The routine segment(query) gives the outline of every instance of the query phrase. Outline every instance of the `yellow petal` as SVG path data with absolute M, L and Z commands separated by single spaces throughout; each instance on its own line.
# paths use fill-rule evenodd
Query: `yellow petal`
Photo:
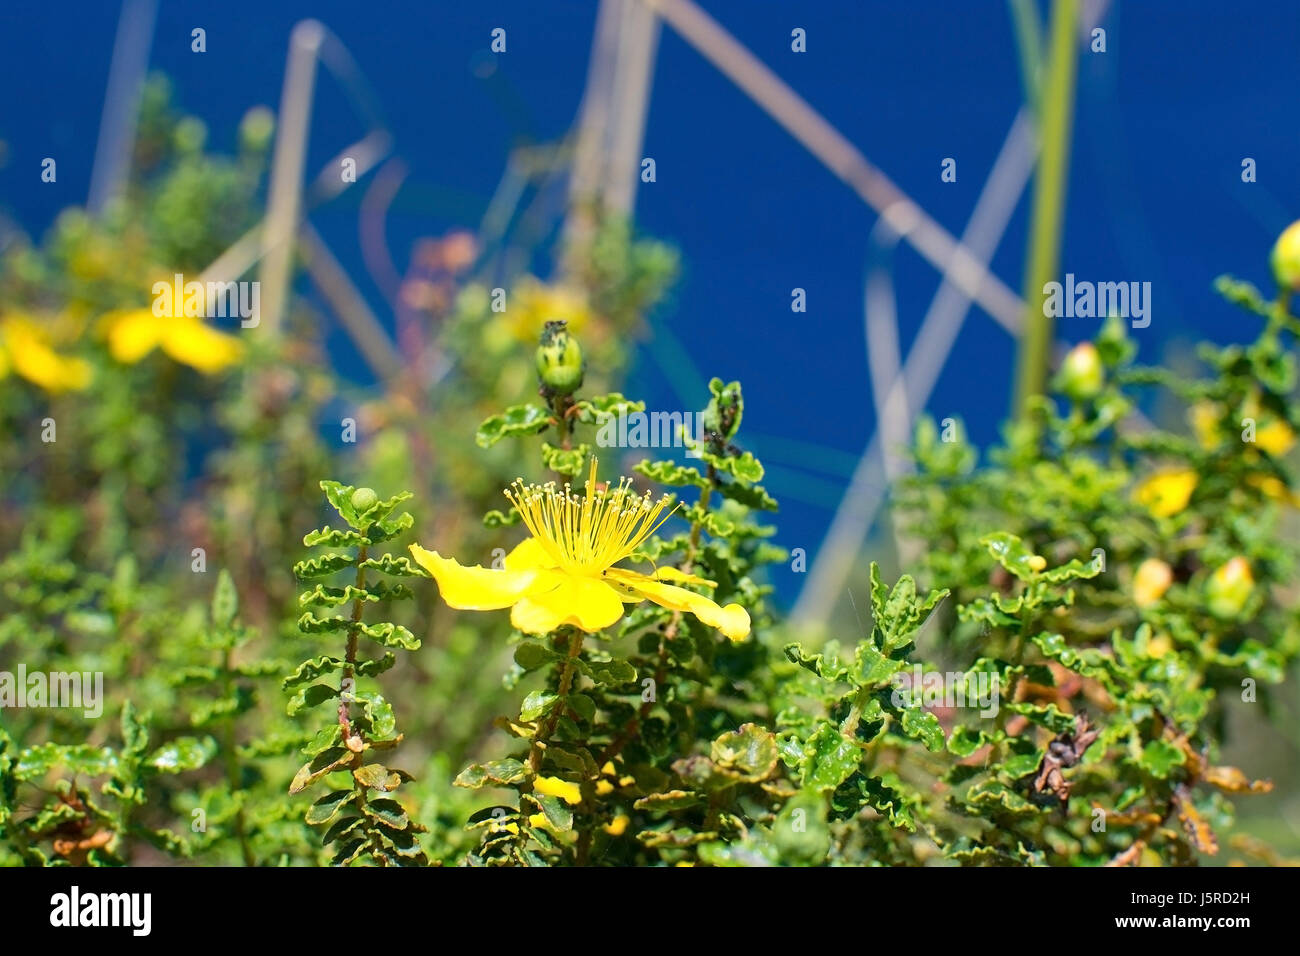
M 1275 458 L 1285 456 L 1295 444 L 1296 438 L 1295 434 L 1286 422 L 1275 420 L 1257 430 L 1256 437 L 1256 444 Z
M 1134 492 L 1135 501 L 1147 508 L 1155 517 L 1169 517 L 1182 511 L 1187 505 L 1198 482 L 1197 472 L 1190 469 L 1178 469 L 1155 474 L 1138 485 Z
M 672 566 L 665 566 L 655 569 L 652 576 L 657 580 L 703 585 L 713 588 L 717 588 L 717 582 L 702 578 L 695 575 L 686 573 Z
M 640 594 L 659 605 L 674 610 L 692 613 L 702 622 L 718 629 L 732 641 L 744 640 L 750 629 L 750 619 L 746 610 L 736 603 L 721 607 L 710 599 L 691 591 L 672 585 L 664 584 L 642 574 L 617 568 L 611 568 L 605 573 L 609 578 Z
M 523 633 L 546 634 L 565 624 L 574 625 L 588 632 L 598 631 L 615 623 L 623 615 L 623 603 L 618 593 L 605 582 L 597 578 L 568 574 L 554 569 L 516 573 L 538 575 L 536 584 L 513 606 L 511 624 Z
M 162 343 L 163 350 L 176 361 L 189 365 L 205 374 L 214 374 L 236 363 L 243 354 L 243 345 L 237 338 L 214 329 L 196 319 L 170 319 Z
M 172 320 L 155 317 L 149 308 L 109 314 L 103 320 L 108 328 L 108 341 L 110 354 L 119 362 L 134 364 L 160 344 L 165 333 L 166 323 Z
M 467 610 L 492 610 L 508 607 L 516 603 L 536 581 L 537 571 L 489 570 L 479 566 L 469 567 L 461 566 L 453 559 L 443 558 L 436 552 L 428 551 L 417 545 L 410 545 L 413 558 L 434 577 L 444 602 L 453 608 Z
M 47 343 L 43 331 L 34 323 L 18 319 L 10 319 L 5 322 L 3 331 L 9 359 L 15 372 L 29 381 L 52 393 L 84 389 L 90 382 L 92 369 L 84 359 L 59 355 Z
M 504 559 L 505 569 L 515 571 L 555 568 L 557 563 L 535 537 L 528 537 L 519 543 Z
M 630 820 L 627 815 L 620 814 L 603 827 L 604 831 L 613 836 L 621 836 L 626 830 Z
M 556 777 L 537 777 L 534 782 L 534 790 L 544 795 L 555 796 L 560 798 L 570 805 L 575 805 L 583 802 L 579 786 L 575 784 Z

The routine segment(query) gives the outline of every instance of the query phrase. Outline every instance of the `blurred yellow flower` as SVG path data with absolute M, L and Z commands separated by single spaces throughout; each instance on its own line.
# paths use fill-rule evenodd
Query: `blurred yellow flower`
M 1205 450 L 1213 450 L 1223 442 L 1223 432 L 1220 426 L 1222 407 L 1217 403 L 1207 400 L 1202 400 L 1191 406 L 1188 411 L 1188 420 L 1201 447 Z
M 556 777 L 538 777 L 534 782 L 534 790 L 544 795 L 559 797 L 571 806 L 582 802 L 580 788 L 575 784 Z
M 205 374 L 215 374 L 238 362 L 243 354 L 243 345 L 236 337 L 211 328 L 199 318 L 191 316 L 158 316 L 150 309 L 136 309 L 111 313 L 105 316 L 103 322 L 107 335 L 110 352 L 116 360 L 128 364 L 135 364 L 156 348 L 160 348 L 175 361 L 192 367 Z
M 1251 486 L 1259 489 L 1268 497 L 1293 507 L 1300 508 L 1300 496 L 1290 490 L 1286 483 L 1273 475 L 1265 475 L 1254 474 L 1247 476 L 1246 481 Z
M 1148 608 L 1158 603 L 1173 581 L 1172 569 L 1166 562 L 1151 557 L 1142 562 L 1136 570 L 1133 585 L 1134 602 L 1141 608 Z
M 54 350 L 44 329 L 32 320 L 22 316 L 12 315 L 0 320 L 0 378 L 6 377 L 11 368 L 17 374 L 52 394 L 83 389 L 89 385 L 92 375 L 92 367 L 84 359 L 60 355 Z
M 1287 423 L 1281 420 L 1275 419 L 1257 429 L 1256 434 L 1256 445 L 1265 450 L 1271 457 L 1281 457 L 1287 454 L 1296 443 L 1296 435 Z
M 622 618 L 625 604 L 635 604 L 645 599 L 675 611 L 688 612 L 734 641 L 745 639 L 750 629 L 749 614 L 737 603 L 722 607 L 703 595 L 662 581 L 666 579 L 706 585 L 712 583 L 667 567 L 650 575 L 612 566 L 627 557 L 672 514 L 667 497 L 652 503 L 648 492 L 638 497 L 625 477 L 616 488 L 598 487 L 593 457 L 583 498 L 573 494 L 569 487 L 526 485 L 519 481 L 505 493 L 532 534 L 506 556 L 502 570 L 467 567 L 414 544 L 410 548 L 413 557 L 436 579 L 442 599 L 451 607 L 468 610 L 511 609 L 511 624 L 523 633 L 546 634 L 568 624 L 591 633 L 610 626 Z
M 629 817 L 624 814 L 620 814 L 603 827 L 604 831 L 610 835 L 615 836 L 620 836 L 625 832 L 630 821 Z
M 1156 517 L 1169 517 L 1178 513 L 1185 509 L 1198 483 L 1197 473 L 1191 469 L 1171 469 L 1154 474 L 1139 484 L 1134 491 L 1134 498 L 1137 503 L 1145 507 Z
M 591 311 L 585 295 L 579 290 L 562 285 L 548 285 L 530 276 L 525 278 L 513 289 L 504 314 L 513 336 L 520 342 L 536 343 L 547 321 L 559 320 L 567 322 L 569 331 L 574 334 L 580 333 L 591 318 Z

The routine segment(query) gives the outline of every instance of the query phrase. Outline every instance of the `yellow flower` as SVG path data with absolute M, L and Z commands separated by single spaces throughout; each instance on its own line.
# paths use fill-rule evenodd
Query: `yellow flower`
M 579 786 L 575 784 L 556 777 L 538 777 L 534 782 L 534 790 L 544 795 L 559 797 L 572 806 L 583 802 Z
M 578 290 L 562 285 L 548 285 L 528 276 L 512 290 L 505 314 L 513 336 L 522 342 L 535 343 L 547 321 L 566 321 L 571 333 L 580 333 L 591 317 L 591 311 L 584 295 Z
M 604 831 L 613 836 L 621 836 L 626 830 L 630 820 L 627 815 L 621 814 L 614 818 L 611 822 L 603 826 Z
M 1135 501 L 1147 508 L 1155 517 L 1169 517 L 1182 511 L 1187 505 L 1198 482 L 1196 471 L 1189 469 L 1165 470 L 1152 476 L 1137 486 L 1134 493 Z
M 595 791 L 598 796 L 604 796 L 614 791 L 615 788 L 613 784 L 606 780 L 597 780 L 595 787 Z
M 1295 444 L 1296 435 L 1286 422 L 1276 419 L 1257 429 L 1256 434 L 1256 445 L 1263 449 L 1272 457 L 1278 458 L 1287 454 Z
M 137 309 L 108 314 L 104 319 L 110 352 L 117 361 L 134 365 L 159 346 L 173 360 L 192 367 L 205 374 L 214 374 L 238 362 L 243 353 L 243 345 L 236 337 L 216 330 L 195 316 L 156 316 L 152 309 Z
M 1223 442 L 1223 432 L 1220 426 L 1222 415 L 1222 407 L 1213 401 L 1204 400 L 1196 403 L 1189 408 L 1188 419 L 1199 443 L 1204 450 L 1213 450 Z
M 1247 484 L 1259 489 L 1268 497 L 1296 508 L 1300 508 L 1300 496 L 1290 490 L 1285 482 L 1272 475 L 1251 474 L 1246 477 Z
M 596 461 L 593 457 L 583 498 L 572 493 L 569 487 L 525 485 L 519 480 L 506 494 L 532 535 L 506 556 L 503 570 L 468 567 L 412 544 L 410 553 L 436 579 L 442 599 L 452 608 L 471 610 L 511 609 L 511 624 L 523 633 L 546 634 L 566 624 L 592 633 L 610 626 L 622 617 L 625 605 L 647 599 L 675 611 L 688 612 L 736 642 L 747 637 L 750 627 L 749 614 L 737 603 L 721 607 L 712 600 L 688 589 L 662 582 L 666 579 L 705 584 L 702 579 L 671 569 L 658 569 L 653 576 L 613 566 L 627 557 L 671 515 L 666 497 L 652 503 L 648 493 L 639 497 L 624 478 L 616 488 L 599 488 L 596 479 Z
M 54 351 L 44 330 L 36 323 L 26 317 L 10 316 L 0 322 L 0 378 L 6 377 L 10 368 L 23 378 L 53 394 L 86 388 L 91 380 L 92 368 L 84 359 L 64 356 Z
M 1141 563 L 1136 571 L 1133 584 L 1133 594 L 1135 603 L 1141 608 L 1148 608 L 1156 604 L 1172 584 L 1173 576 L 1171 567 L 1164 561 L 1152 557 Z

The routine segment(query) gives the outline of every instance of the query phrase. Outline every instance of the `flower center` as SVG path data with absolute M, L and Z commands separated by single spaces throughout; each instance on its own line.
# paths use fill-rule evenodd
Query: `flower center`
M 504 492 L 533 536 L 560 567 L 572 573 L 597 575 L 629 555 L 676 511 L 676 506 L 664 513 L 670 501 L 666 495 L 655 503 L 648 492 L 638 495 L 631 487 L 630 479 L 622 478 L 616 488 L 598 488 L 596 478 L 597 461 L 593 457 L 583 497 L 576 496 L 567 482 L 561 490 L 553 481 L 542 485 L 525 485 L 520 479 Z

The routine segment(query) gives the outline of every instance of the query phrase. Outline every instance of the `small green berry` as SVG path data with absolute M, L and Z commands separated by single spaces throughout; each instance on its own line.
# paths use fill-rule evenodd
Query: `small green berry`
M 368 487 L 356 488 L 351 497 L 351 505 L 358 514 L 362 514 L 378 502 L 377 493 L 372 489 Z
M 536 365 L 539 378 L 544 387 L 556 395 L 569 395 L 582 385 L 584 372 L 582 351 L 576 339 L 568 333 L 566 321 L 547 321 L 541 336 L 536 355 Z

